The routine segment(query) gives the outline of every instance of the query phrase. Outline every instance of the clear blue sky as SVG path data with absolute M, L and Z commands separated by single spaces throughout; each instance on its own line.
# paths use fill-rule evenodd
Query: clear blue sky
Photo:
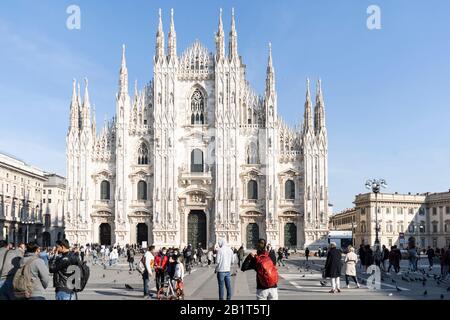
M 89 77 L 91 102 L 97 107 L 97 121 L 101 126 L 106 113 L 109 119 L 115 112 L 114 98 L 116 94 L 122 42 L 126 44 L 130 83 L 137 79 L 141 85 L 151 79 L 158 8 L 162 7 L 166 36 L 168 31 L 170 7 L 174 7 L 179 53 L 197 38 L 212 51 L 220 6 L 224 9 L 224 24 L 228 35 L 231 7 L 235 6 L 239 39 L 239 51 L 247 66 L 248 79 L 257 92 L 263 93 L 267 55 L 267 42 L 272 42 L 276 70 L 280 115 L 294 126 L 302 121 L 306 77 L 323 79 L 329 137 L 329 166 L 330 198 L 337 211 L 351 206 L 355 194 L 363 192 L 365 178 L 384 177 L 389 183 L 389 192 L 407 192 L 444 191 L 450 187 L 450 1 L 373 0 L 323 1 L 263 1 L 259 0 L 223 1 L 143 1 L 80 0 L 66 1 L 44 0 L 37 1 L 1 0 L 0 6 L 0 149 L 13 154 L 29 163 L 49 171 L 65 174 L 65 139 L 68 125 L 72 78 Z M 66 27 L 66 9 L 72 3 L 81 7 L 81 30 L 70 31 Z M 367 6 L 377 4 L 381 9 L 382 29 L 371 31 L 366 28 Z

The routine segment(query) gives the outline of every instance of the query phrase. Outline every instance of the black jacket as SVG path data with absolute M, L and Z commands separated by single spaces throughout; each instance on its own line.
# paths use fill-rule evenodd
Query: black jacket
M 256 272 L 256 259 L 257 258 L 253 257 L 250 253 L 244 261 L 241 268 L 241 271 L 246 272 L 244 271 L 251 270 L 255 270 Z M 270 257 L 274 265 L 276 265 L 276 258 L 275 253 L 271 250 L 269 253 L 269 257 Z M 265 290 L 263 289 L 270 289 L 265 287 L 259 282 L 258 276 L 256 277 L 257 285 L 257 289 Z M 272 287 L 276 289 L 277 286 Z
M 73 290 L 67 287 L 67 280 L 74 272 L 67 272 L 67 268 L 72 265 L 76 265 L 81 266 L 81 262 L 77 254 L 72 252 L 68 252 L 57 256 L 55 256 L 49 260 L 49 270 L 53 275 L 53 283 L 56 292 L 62 291 L 69 293 L 73 293 Z
M 342 256 L 340 251 L 335 248 L 331 248 L 333 249 L 330 249 L 327 255 L 327 259 L 325 265 L 325 277 L 335 278 L 340 277 L 341 273 L 341 260 Z

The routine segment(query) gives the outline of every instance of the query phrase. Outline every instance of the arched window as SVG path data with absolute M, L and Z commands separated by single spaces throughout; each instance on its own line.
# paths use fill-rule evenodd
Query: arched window
M 145 143 L 142 143 L 140 147 L 139 146 L 138 155 L 138 164 L 141 165 L 148 165 L 148 149 Z
M 139 181 L 138 184 L 138 191 L 137 189 L 138 200 L 147 200 L 147 183 L 144 181 Z
M 100 189 L 101 187 L 101 200 L 110 200 L 110 184 L 107 180 L 101 182 L 101 184 Z
M 193 94 L 191 98 L 191 124 L 194 125 L 203 125 L 205 122 L 204 109 L 205 111 L 205 102 L 204 97 L 202 93 L 199 89 L 196 89 Z
M 248 182 L 247 189 L 248 199 L 251 200 L 257 200 L 258 198 L 258 185 L 256 181 L 255 180 L 251 180 Z
M 204 168 L 203 153 L 201 150 L 197 149 L 196 149 L 192 151 L 191 156 L 191 172 L 196 173 L 200 173 L 204 172 Z
M 295 199 L 295 183 L 291 180 L 287 180 L 285 184 L 285 199 L 291 200 Z

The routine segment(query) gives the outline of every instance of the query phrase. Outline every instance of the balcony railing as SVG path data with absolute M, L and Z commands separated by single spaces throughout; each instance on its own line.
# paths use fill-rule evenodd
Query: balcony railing
M 181 173 L 180 177 L 183 183 L 186 184 L 191 183 L 195 181 L 201 182 L 205 184 L 211 184 L 212 180 L 212 173 L 210 168 L 207 164 L 203 166 L 203 171 L 201 172 L 193 172 L 190 170 L 188 171 L 185 167 Z

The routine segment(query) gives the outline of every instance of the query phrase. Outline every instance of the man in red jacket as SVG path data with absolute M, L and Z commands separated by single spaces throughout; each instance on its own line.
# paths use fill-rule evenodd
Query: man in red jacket
M 154 265 L 155 272 L 155 276 L 157 291 L 164 285 L 164 279 L 167 268 L 168 261 L 169 259 L 167 255 L 167 249 L 164 247 L 155 258 Z

